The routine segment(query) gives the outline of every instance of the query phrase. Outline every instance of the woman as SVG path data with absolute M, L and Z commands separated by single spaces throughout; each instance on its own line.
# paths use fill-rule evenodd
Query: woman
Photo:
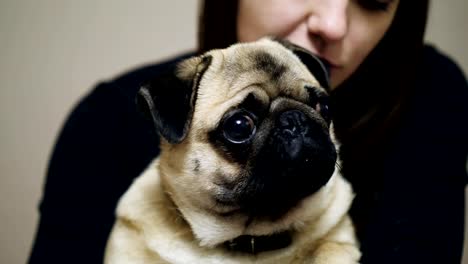
M 317 54 L 331 65 L 331 81 L 336 133 L 342 143 L 343 174 L 351 181 L 357 194 L 351 213 L 356 226 L 363 253 L 362 263 L 460 263 L 463 242 L 465 169 L 468 146 L 468 128 L 466 124 L 468 92 L 466 80 L 455 64 L 432 48 L 422 45 L 429 1 L 417 0 L 289 0 L 244 0 L 234 1 L 204 0 L 201 19 L 198 52 L 225 47 L 237 41 L 251 41 L 266 35 L 273 35 L 285 38 Z M 185 56 L 173 61 L 140 69 L 98 86 L 74 110 L 61 133 L 50 164 L 41 210 L 41 219 L 30 263 L 53 263 L 57 262 L 96 263 L 102 262 L 105 243 L 114 219 L 114 210 L 118 199 L 132 181 L 158 153 L 158 142 L 150 124 L 139 116 L 134 106 L 134 96 L 142 82 L 157 74 Z

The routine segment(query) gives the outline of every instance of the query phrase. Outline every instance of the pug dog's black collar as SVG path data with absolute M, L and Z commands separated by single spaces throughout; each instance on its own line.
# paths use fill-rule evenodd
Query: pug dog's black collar
M 228 250 L 233 251 L 251 254 L 255 254 L 267 251 L 271 251 L 285 248 L 289 246 L 292 242 L 291 233 L 287 231 L 271 235 L 259 236 L 243 235 L 228 241 L 224 242 L 223 244 Z

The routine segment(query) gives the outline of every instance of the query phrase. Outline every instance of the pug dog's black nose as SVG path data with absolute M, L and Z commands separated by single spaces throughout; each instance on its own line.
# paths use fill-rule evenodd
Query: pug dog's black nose
M 284 151 L 278 152 L 283 154 L 283 160 L 295 160 L 300 155 L 303 144 L 303 138 L 309 127 L 306 125 L 307 119 L 306 115 L 302 112 L 297 110 L 289 110 L 280 114 L 278 121 L 278 127 L 277 125 L 279 136 L 283 139 L 283 143 Z
M 279 127 L 284 129 L 284 131 L 291 134 L 291 135 L 299 133 L 303 124 L 307 119 L 304 113 L 298 110 L 289 110 L 284 112 L 280 115 L 280 116 L 278 120 L 279 124 Z
M 297 109 L 285 109 L 277 115 L 270 133 L 264 145 L 259 151 L 256 159 L 252 161 L 250 174 L 246 182 L 238 192 L 239 196 L 239 203 L 245 212 L 252 216 L 266 216 L 275 219 L 283 215 L 304 198 L 320 189 L 329 180 L 333 173 L 336 160 L 336 151 L 327 131 L 319 121 L 310 117 L 307 113 Z

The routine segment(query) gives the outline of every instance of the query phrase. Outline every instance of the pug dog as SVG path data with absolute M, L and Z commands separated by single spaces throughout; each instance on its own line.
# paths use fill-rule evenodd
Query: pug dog
M 328 100 L 328 77 L 324 64 L 305 50 L 284 41 L 266 38 L 255 42 L 237 44 L 221 50 L 214 50 L 179 63 L 174 69 L 143 86 L 137 100 L 143 111 L 153 122 L 161 137 L 160 154 L 134 182 L 120 200 L 117 209 L 117 218 L 107 244 L 105 263 L 311 263 L 317 264 L 358 263 L 360 256 L 359 246 L 348 212 L 354 196 L 350 185 L 338 172 L 337 142 L 333 138 Z

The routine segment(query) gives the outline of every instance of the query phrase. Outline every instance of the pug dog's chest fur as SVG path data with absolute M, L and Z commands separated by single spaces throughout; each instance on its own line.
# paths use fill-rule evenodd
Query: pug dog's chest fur
M 336 146 L 331 134 L 331 121 L 328 110 L 326 70 L 319 60 L 298 47 L 276 40 L 264 39 L 253 43 L 238 44 L 223 50 L 218 50 L 184 61 L 162 79 L 157 79 L 142 87 L 139 94 L 139 102 L 161 136 L 161 153 L 135 181 L 119 201 L 116 221 L 108 241 L 105 263 L 357 263 L 360 254 L 352 223 L 347 213 L 353 198 L 352 187 L 339 173 Z
M 224 244 L 212 247 L 200 246 L 199 241 L 194 235 L 192 228 L 184 219 L 179 210 L 168 197 L 164 190 L 159 171 L 160 158 L 152 162 L 142 175 L 138 177 L 122 198 L 117 210 L 118 220 L 113 230 L 106 254 L 106 263 L 356 263 L 359 253 L 356 248 L 356 241 L 352 231 L 352 223 L 348 217 L 335 217 L 339 215 L 345 215 L 351 199 L 350 185 L 336 173 L 314 201 L 305 201 L 311 204 L 324 202 L 331 207 L 322 208 L 323 213 L 306 221 L 296 224 L 291 243 L 288 247 L 277 250 L 253 254 L 231 251 Z M 205 227 L 210 230 L 200 230 L 200 236 L 214 237 L 221 240 L 225 237 L 230 237 L 242 234 L 244 230 L 241 224 L 232 224 L 228 219 L 224 222 L 202 212 L 198 222 L 199 228 Z M 310 210 L 306 206 L 300 210 Z

